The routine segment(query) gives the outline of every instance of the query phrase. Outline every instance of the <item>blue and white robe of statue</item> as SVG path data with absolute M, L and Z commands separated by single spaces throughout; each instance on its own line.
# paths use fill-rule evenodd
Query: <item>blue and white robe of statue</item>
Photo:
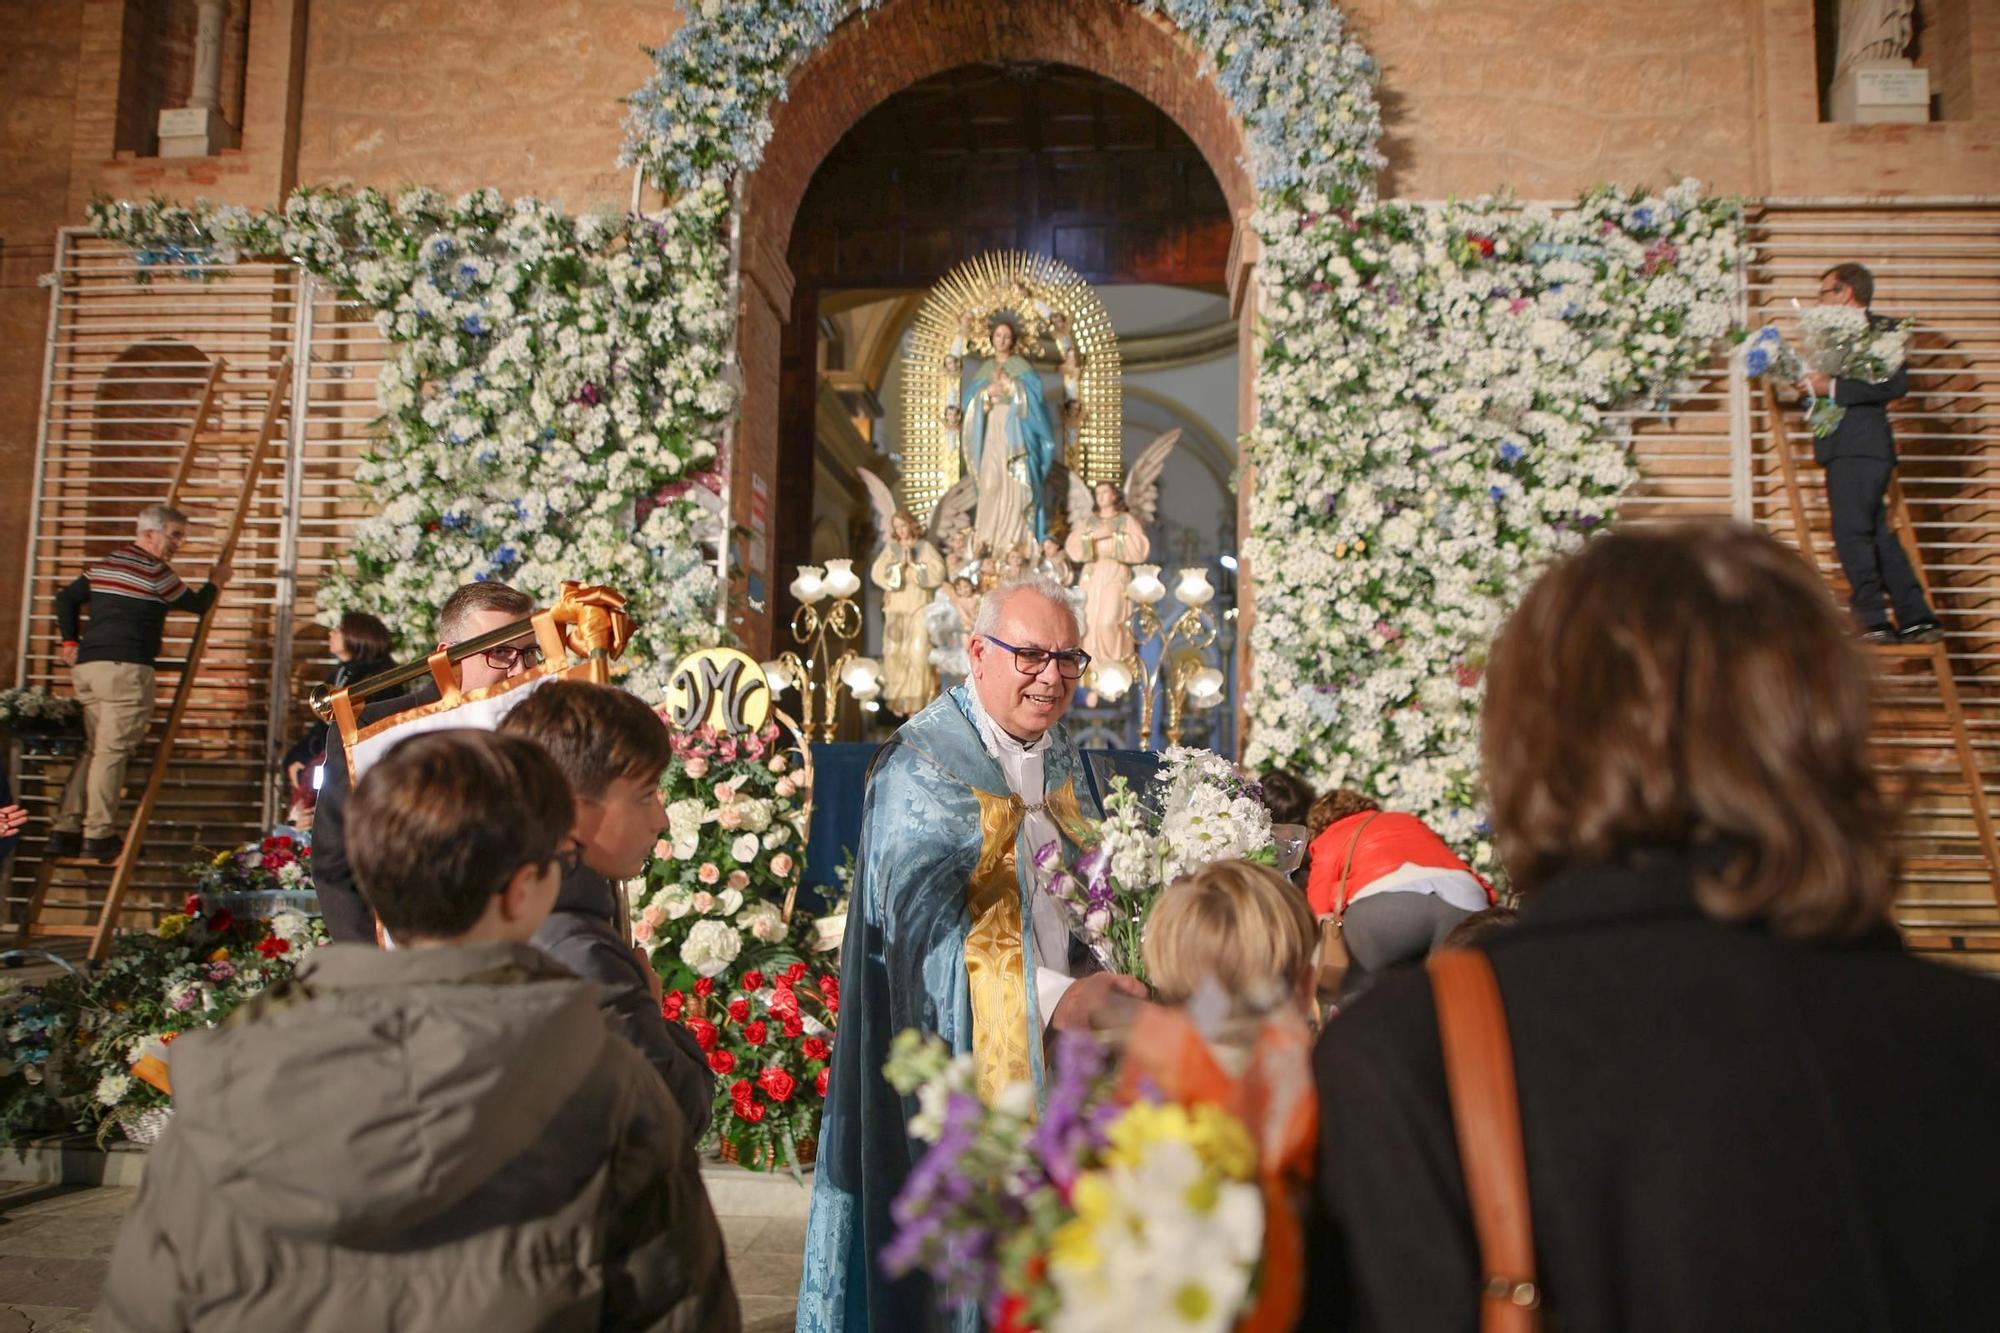
M 1033 366 L 1019 354 L 1010 356 L 1001 367 L 1020 389 L 1019 407 L 1008 415 L 1005 430 L 1010 458 L 1022 459 L 1023 474 L 1020 479 L 1027 491 L 1030 528 L 1037 547 L 1052 536 L 1048 521 L 1047 482 L 1059 452 L 1042 381 Z M 981 477 L 989 411 L 984 391 L 996 375 L 993 361 L 982 362 L 961 397 L 961 453 L 969 475 Z M 1003 552 L 992 552 L 997 560 Z
M 1034 851 L 1021 827 L 1026 809 L 982 744 L 963 685 L 946 692 L 899 729 L 870 767 L 842 964 L 841 1012 L 821 1130 L 797 1318 L 799 1333 L 904 1333 L 944 1326 L 971 1332 L 981 1327 L 976 1309 L 940 1321 L 931 1282 L 920 1274 L 891 1280 L 875 1261 L 895 1232 L 889 1206 L 926 1146 L 909 1138 L 906 1126 L 917 1105 L 893 1090 L 881 1073 L 894 1035 L 909 1027 L 941 1035 L 956 1052 L 972 1053 L 986 1095 L 1018 1077 L 1032 1080 L 1040 1100 L 1044 1083 L 1032 908 Z M 1083 820 L 1097 818 L 1076 749 L 1059 726 L 1044 757 L 1046 805 L 1073 856 Z

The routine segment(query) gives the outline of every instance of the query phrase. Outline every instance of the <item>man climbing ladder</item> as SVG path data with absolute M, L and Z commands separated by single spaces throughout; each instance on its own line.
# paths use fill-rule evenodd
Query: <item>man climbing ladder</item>
M 188 589 L 167 563 L 188 536 L 188 516 L 169 505 L 155 504 L 138 514 L 136 540 L 96 562 L 58 594 L 56 601 L 62 643 L 58 659 L 71 667 L 76 696 L 82 706 L 87 742 L 86 752 L 72 771 L 51 830 L 49 850 L 53 856 L 81 856 L 108 861 L 118 857 L 123 839 L 116 825 L 124 772 L 151 723 L 156 693 L 156 666 L 168 611 L 205 612 L 233 572 L 226 559 L 211 567 L 208 584 L 198 591 Z M 80 630 L 80 609 L 90 606 L 88 628 Z
M 1888 379 L 1878 382 L 1812 373 L 1799 386 L 1848 410 L 1837 426 L 1815 442 L 1815 459 L 1824 469 L 1835 550 L 1852 589 L 1851 608 L 1864 638 L 1871 642 L 1933 643 L 1944 635 L 1886 512 L 1885 497 L 1898 458 L 1886 405 L 1910 392 L 1907 368 L 1899 365 Z M 1820 278 L 1819 305 L 1849 305 L 1868 310 L 1874 291 L 1873 274 L 1864 265 L 1849 262 L 1828 269 Z M 1884 604 L 1885 594 L 1896 615 L 1896 627 L 1891 626 Z M 1890 322 L 1869 311 L 1870 321 L 1879 326 Z

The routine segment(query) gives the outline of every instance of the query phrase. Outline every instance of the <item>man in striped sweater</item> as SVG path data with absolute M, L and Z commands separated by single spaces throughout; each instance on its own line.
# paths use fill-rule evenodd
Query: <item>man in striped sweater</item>
M 139 513 L 135 540 L 92 565 L 57 595 L 57 617 L 63 641 L 58 658 L 71 667 L 75 693 L 83 711 L 88 750 L 69 777 L 51 833 L 49 853 L 115 860 L 123 843 L 116 827 L 123 778 L 131 756 L 147 733 L 156 696 L 155 667 L 169 610 L 205 613 L 232 574 L 227 561 L 212 566 L 207 586 L 190 591 L 167 563 L 188 536 L 187 515 L 166 505 L 152 505 Z M 89 604 L 88 628 L 80 630 L 80 610 Z

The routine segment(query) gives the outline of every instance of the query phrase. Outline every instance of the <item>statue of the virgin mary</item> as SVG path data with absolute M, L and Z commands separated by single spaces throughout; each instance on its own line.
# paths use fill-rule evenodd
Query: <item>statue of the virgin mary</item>
M 1057 448 L 1040 376 L 1017 350 L 1021 337 L 1021 318 L 1005 310 L 992 318 L 989 328 L 994 357 L 978 365 L 960 399 L 960 445 L 968 474 L 975 478 L 977 497 L 974 522 L 975 543 L 997 560 L 1024 544 L 1036 549 L 1049 536 L 1046 509 L 1046 486 Z

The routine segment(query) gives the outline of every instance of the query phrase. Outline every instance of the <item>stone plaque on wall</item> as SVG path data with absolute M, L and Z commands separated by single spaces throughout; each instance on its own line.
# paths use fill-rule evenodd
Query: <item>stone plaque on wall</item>
M 161 110 L 158 121 L 159 155 L 166 158 L 207 156 L 234 145 L 234 135 L 220 111 L 213 107 L 196 107 Z
M 1844 70 L 1834 81 L 1829 91 L 1829 109 L 1833 121 L 1863 123 L 1902 122 L 1927 122 L 1930 118 L 1930 94 L 1929 71 L 1903 59 L 1864 62 Z

